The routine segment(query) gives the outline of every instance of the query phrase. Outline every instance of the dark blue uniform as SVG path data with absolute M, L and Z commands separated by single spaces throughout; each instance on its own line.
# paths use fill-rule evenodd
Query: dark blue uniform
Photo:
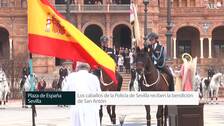
M 153 51 L 152 49 L 152 57 L 153 63 L 154 63 L 156 67 L 160 69 L 164 67 L 165 63 L 164 48 L 163 46 L 158 43 L 157 42 L 156 47 L 152 47 Z

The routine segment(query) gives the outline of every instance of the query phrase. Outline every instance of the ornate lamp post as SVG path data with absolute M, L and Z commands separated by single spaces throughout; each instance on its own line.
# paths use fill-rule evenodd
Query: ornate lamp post
M 70 20 L 70 0 L 66 0 L 66 17 L 69 22 Z
M 71 0 L 65 0 L 66 4 L 66 18 L 68 21 L 72 21 L 69 19 L 71 19 L 70 10 L 70 6 Z M 66 60 L 60 59 L 60 65 L 64 64 L 66 66 L 70 68 L 71 71 L 72 68 L 72 62 L 70 60 Z
M 147 31 L 147 12 L 148 10 L 147 5 L 149 4 L 149 0 L 143 0 L 143 4 L 145 5 L 144 14 L 144 44 L 146 44 L 146 43 L 147 37 L 146 39 Z
M 167 0 L 167 31 L 166 35 L 167 39 L 167 59 L 170 60 L 171 60 L 171 39 L 172 35 L 171 28 L 172 30 L 171 17 L 171 8 L 172 0 Z

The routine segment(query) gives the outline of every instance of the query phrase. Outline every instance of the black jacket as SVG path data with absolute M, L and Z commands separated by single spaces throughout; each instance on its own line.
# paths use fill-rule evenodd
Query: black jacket
M 155 65 L 159 68 L 163 68 L 165 64 L 164 48 L 161 44 L 160 44 L 158 42 L 155 48 L 152 46 L 152 59 Z

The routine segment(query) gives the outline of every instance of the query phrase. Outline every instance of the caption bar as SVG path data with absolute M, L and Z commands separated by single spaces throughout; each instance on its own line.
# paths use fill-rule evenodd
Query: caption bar
M 110 105 L 198 105 L 199 103 L 199 96 L 198 92 L 171 92 L 159 91 L 153 92 L 149 91 L 151 92 L 106 92 L 92 93 L 88 93 L 82 92 L 84 93 L 76 92 L 76 104 L 91 104 Z
M 75 92 L 56 92 L 53 91 L 49 92 L 26 92 L 26 105 L 75 105 Z

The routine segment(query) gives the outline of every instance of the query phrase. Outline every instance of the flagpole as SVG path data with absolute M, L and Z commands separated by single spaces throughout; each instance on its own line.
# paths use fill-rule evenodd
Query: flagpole
M 32 53 L 29 53 L 29 63 L 30 77 L 30 81 L 31 87 L 30 91 L 35 91 L 34 77 L 33 74 L 33 67 L 32 63 L 33 65 L 32 60 Z M 31 105 L 32 111 L 32 126 L 36 126 L 35 123 L 35 118 L 36 112 L 35 105 Z
M 136 41 L 135 30 L 134 23 L 136 23 L 135 20 L 131 19 L 130 22 L 131 20 L 131 24 L 132 28 L 131 26 L 132 30 L 132 33 L 131 31 L 132 35 L 132 44 L 131 42 L 132 46 L 130 47 L 134 48 L 136 45 Z M 134 7 L 133 3 L 134 5 L 133 0 L 130 6 L 131 6 L 131 15 L 134 15 L 135 17 L 134 13 L 134 9 L 133 5 Z M 133 20 L 133 21 L 132 22 L 132 20 Z

